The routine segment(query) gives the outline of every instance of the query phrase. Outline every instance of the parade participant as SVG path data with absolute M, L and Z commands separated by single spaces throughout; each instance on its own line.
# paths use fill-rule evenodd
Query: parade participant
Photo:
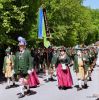
M 64 89 L 64 90 L 72 87 L 73 83 L 73 82 L 71 74 L 69 67 L 70 61 L 69 57 L 66 55 L 66 51 L 64 47 L 63 46 L 60 50 L 60 54 L 57 60 L 57 70 L 56 68 L 57 72 L 58 84 L 58 88 L 60 89 Z
M 40 50 L 36 48 L 35 50 L 34 57 L 34 64 L 36 72 L 39 73 L 40 71 L 40 65 L 39 67 L 40 63 Z
M 96 62 L 96 66 L 98 66 L 99 68 L 99 47 L 98 45 L 97 52 L 98 52 Z
M 70 59 L 70 68 L 73 64 L 74 56 L 74 49 L 72 48 L 68 48 L 67 47 L 66 52 Z
M 87 84 L 88 70 L 90 66 L 89 63 L 90 65 L 89 57 L 87 53 L 88 52 L 84 52 L 84 54 L 80 49 L 79 51 L 78 49 L 77 54 L 75 54 L 74 59 L 74 70 L 76 73 L 78 80 L 78 88 L 77 89 L 78 91 L 84 89 L 82 88 L 86 89 L 88 87 Z M 84 80 L 84 85 L 83 83 Z
M 87 80 L 91 81 L 91 74 L 90 61 L 90 56 L 88 54 L 88 50 L 86 49 L 84 49 L 83 53 L 83 57 L 84 69 L 84 84 L 83 88 L 87 88 L 88 87 L 87 84 Z
M 50 77 L 52 77 L 52 81 L 56 81 L 57 77 L 55 76 L 57 76 L 56 69 L 57 65 L 56 62 L 57 64 L 57 59 L 59 55 L 57 48 L 54 48 L 53 51 L 53 53 L 51 61 L 52 72 L 52 76 Z
M 16 52 L 15 59 L 15 74 L 19 75 L 19 79 L 20 87 L 19 85 L 20 89 L 20 93 L 21 92 L 19 96 L 19 98 L 21 98 L 25 96 L 23 88 L 25 84 L 23 83 L 25 82 L 21 82 L 21 80 L 25 80 L 25 78 L 26 78 L 28 74 L 28 70 L 31 70 L 33 66 L 32 63 L 31 55 L 30 51 L 26 48 L 26 40 L 22 37 L 18 37 L 19 45 L 18 43 L 19 49 L 20 50 Z M 31 92 L 29 88 L 27 88 L 27 94 L 31 94 Z M 25 86 L 29 87 L 29 84 L 28 84 Z
M 57 51 L 57 49 L 54 49 L 53 52 L 52 61 L 51 59 L 51 64 L 53 71 L 53 76 L 56 76 L 56 64 L 58 56 Z
M 46 71 L 46 79 L 49 81 L 56 81 L 55 77 L 56 79 L 56 69 L 57 55 L 56 50 L 52 49 L 52 47 L 51 47 L 49 48 L 48 49 L 47 56 L 48 60 L 47 58 L 47 63 L 48 69 Z M 47 73 L 47 71 L 48 71 L 48 72 Z
M 38 71 L 43 72 L 44 64 L 43 65 L 44 59 L 43 53 L 44 51 L 41 47 L 40 49 L 40 61 L 39 68 L 40 70 Z
M 94 48 L 91 47 L 89 51 L 90 61 L 91 72 L 92 71 L 93 71 L 94 66 L 95 68 L 96 56 L 98 54 L 95 53 Z
M 84 79 L 84 68 L 83 64 L 84 66 L 83 62 L 82 53 L 79 49 L 77 52 L 77 54 L 75 54 L 74 59 L 74 70 L 76 73 L 78 80 L 78 86 L 77 90 L 82 90 L 82 83 Z
M 9 89 L 11 87 L 10 82 L 12 79 L 13 85 L 11 86 L 15 86 L 14 75 L 14 60 L 12 56 L 11 55 L 11 50 L 10 49 L 12 48 L 8 47 L 6 50 L 6 56 L 4 58 L 3 70 L 3 74 L 4 72 L 6 79 L 7 77 L 7 84 L 6 89 Z
M 49 56 L 49 52 L 48 54 L 49 51 L 46 47 L 44 50 L 44 60 L 45 72 L 44 70 L 45 74 L 45 78 L 44 81 L 47 82 L 49 82 L 50 77 L 50 73 L 49 69 L 50 69 Z
M 53 70 L 53 66 L 51 66 L 51 63 L 53 55 L 53 50 L 51 46 L 48 48 L 47 57 L 48 55 L 47 60 L 48 60 L 47 63 L 48 68 L 49 72 L 49 81 L 55 81 L 54 77 L 53 76 L 54 71 Z

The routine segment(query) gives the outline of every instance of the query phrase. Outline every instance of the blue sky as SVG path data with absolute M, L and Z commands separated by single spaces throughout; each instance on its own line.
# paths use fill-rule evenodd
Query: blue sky
M 86 6 L 87 6 L 93 9 L 99 9 L 99 0 L 84 0 L 84 1 L 83 5 Z

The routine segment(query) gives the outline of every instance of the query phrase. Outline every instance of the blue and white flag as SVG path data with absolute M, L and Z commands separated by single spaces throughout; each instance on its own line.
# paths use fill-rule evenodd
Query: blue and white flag
M 39 8 L 39 13 L 38 17 L 39 15 L 38 22 L 38 38 L 42 39 L 43 37 L 43 22 L 44 18 L 43 13 L 43 9 L 41 8 Z

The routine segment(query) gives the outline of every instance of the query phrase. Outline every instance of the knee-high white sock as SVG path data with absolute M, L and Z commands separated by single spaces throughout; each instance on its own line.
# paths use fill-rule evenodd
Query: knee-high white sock
M 87 84 L 87 79 L 85 79 L 84 82 L 84 84 Z
M 24 86 L 23 81 L 24 83 L 24 78 L 20 78 L 19 80 L 19 84 L 20 94 L 21 92 L 24 96 Z
M 19 86 L 20 90 L 20 94 L 21 92 L 24 96 L 24 85 L 21 85 Z
M 88 77 L 91 77 L 91 71 L 88 72 Z
M 48 70 L 46 70 L 46 79 L 48 80 L 49 77 Z
M 10 86 L 10 78 L 7 78 L 7 86 Z
M 13 75 L 11 78 L 12 79 L 12 83 L 15 84 L 15 80 Z
M 82 87 L 82 80 L 78 80 L 78 84 L 81 89 Z
M 54 67 L 53 71 L 54 69 L 54 74 L 56 77 L 56 69 Z

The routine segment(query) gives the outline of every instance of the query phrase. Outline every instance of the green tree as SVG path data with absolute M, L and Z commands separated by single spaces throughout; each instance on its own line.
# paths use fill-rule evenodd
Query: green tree
M 15 44 L 16 43 L 14 39 L 15 36 L 17 35 L 14 35 L 19 33 L 14 33 L 19 31 L 22 30 L 22 25 L 25 20 L 25 12 L 24 12 L 27 7 L 28 6 L 24 6 L 18 7 L 19 6 L 15 5 L 15 1 L 13 0 L 0 0 L 0 6 L 1 4 L 0 9 L 0 33 L 1 31 L 0 36 L 1 38 L 0 39 L 1 43 L 10 44 L 10 43 L 13 44 L 11 43 Z
M 89 9 L 89 10 L 91 13 L 91 21 L 92 23 L 90 31 L 89 29 L 87 40 L 86 38 L 85 42 L 87 45 L 92 43 L 96 43 L 94 42 L 99 41 L 99 9 L 94 10 L 96 9 Z
M 46 6 L 49 22 L 49 26 L 51 26 L 50 28 L 52 35 L 53 39 L 53 43 L 57 44 L 58 45 L 62 44 L 68 46 L 72 46 L 78 43 L 80 44 L 85 42 L 84 41 L 86 40 L 88 30 L 90 29 L 91 23 L 90 11 L 84 7 L 82 5 L 83 0 L 48 0 L 50 1 L 45 0 L 44 3 Z
M 96 41 L 99 40 L 99 10 L 96 10 L 88 8 L 83 6 L 83 0 L 0 0 L 0 43 L 3 44 L 11 44 L 15 45 L 17 42 L 17 37 L 21 35 L 21 36 L 25 37 L 28 42 L 28 44 L 36 46 L 42 41 L 37 38 L 38 27 L 37 23 L 38 17 L 38 10 L 40 6 L 44 7 L 47 11 L 47 15 L 48 23 L 50 31 L 52 38 L 48 39 L 53 43 L 51 44 L 58 45 L 73 46 L 77 44 L 87 44 L 87 45 Z

